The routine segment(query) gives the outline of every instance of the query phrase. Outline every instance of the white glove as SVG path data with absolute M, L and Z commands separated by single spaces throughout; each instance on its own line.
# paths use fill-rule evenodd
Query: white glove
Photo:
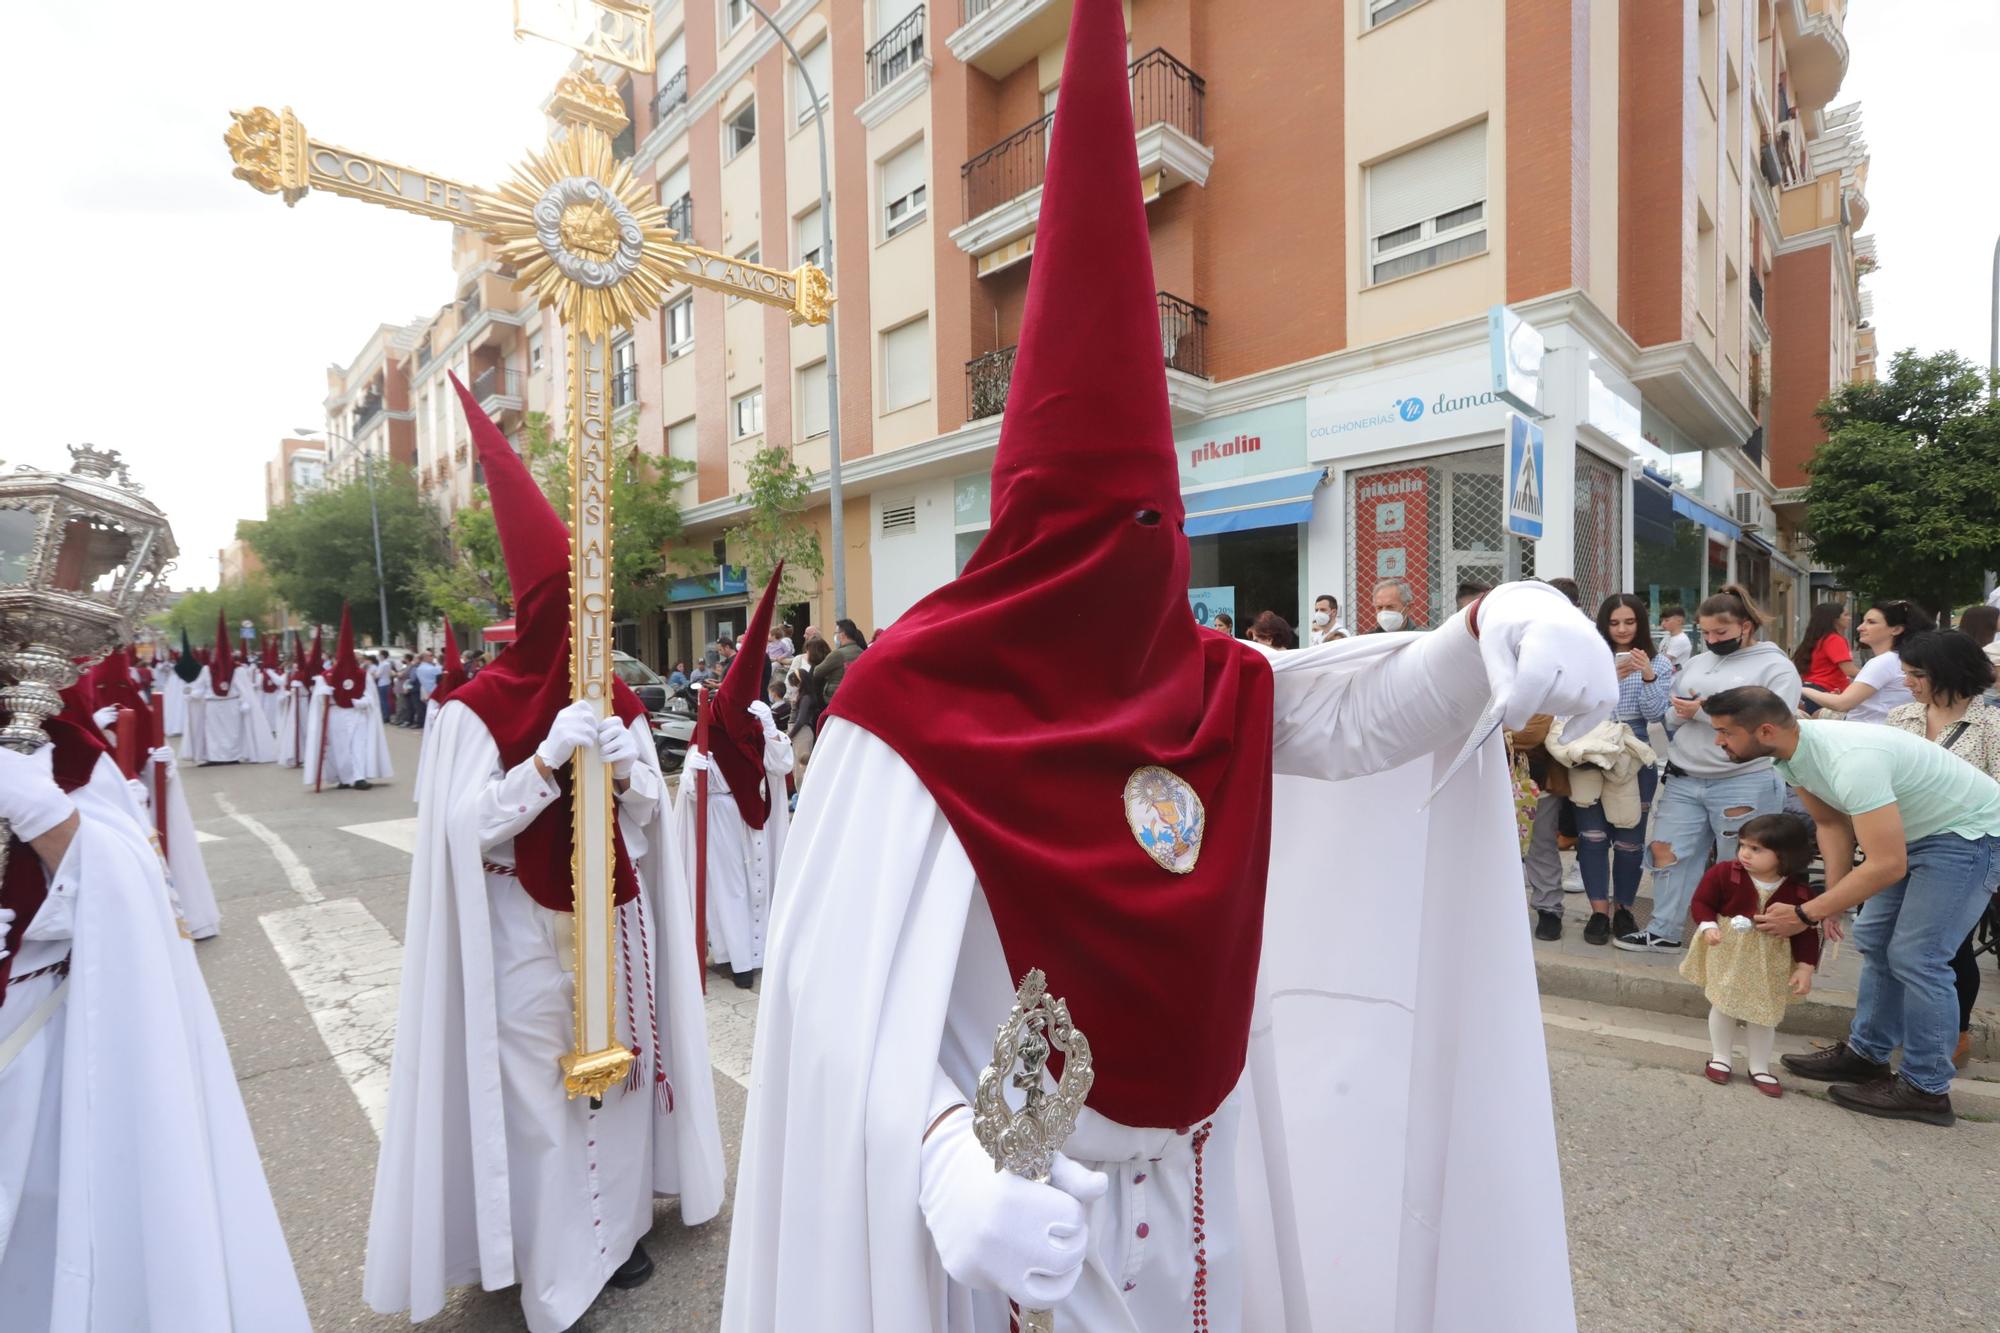
M 16 918 L 15 910 L 8 908 L 0 908 L 0 960 L 4 960 L 11 955 L 11 951 L 5 948 L 5 938 Z
M 590 705 L 582 701 L 576 701 L 557 713 L 545 738 L 536 749 L 535 756 L 551 771 L 568 764 L 577 748 L 595 746 L 598 735 L 598 719 Z
M 139 809 L 143 811 L 150 811 L 151 806 L 150 793 L 146 783 L 136 778 L 126 780 L 127 787 Z
M 117 722 L 120 710 L 113 705 L 96 709 L 93 714 L 93 721 L 101 728 L 108 728 L 114 726 Z
M 778 734 L 772 709 L 766 701 L 758 700 L 748 705 L 747 711 L 760 722 L 765 737 L 770 738 Z
M 64 822 L 75 809 L 73 802 L 56 784 L 52 775 L 53 745 L 45 745 L 32 755 L 24 755 L 7 747 L 0 747 L 0 818 L 11 826 L 13 835 L 29 843 Z
M 177 777 L 177 765 L 175 753 L 170 747 L 162 746 L 150 750 L 148 757 L 152 763 L 157 765 L 166 771 L 170 779 Z
M 690 746 L 685 756 L 682 768 L 683 773 L 696 773 L 707 772 L 712 769 L 712 763 L 707 754 Z
M 1618 683 L 1612 659 L 1594 625 L 1555 588 L 1541 583 L 1525 581 L 1505 584 L 1486 594 L 1477 611 L 1478 639 L 1491 693 L 1501 702 L 1503 725 L 1518 730 L 1536 713 L 1568 718 L 1565 733 L 1580 736 L 1609 717 L 1618 699 Z
M 612 766 L 614 777 L 619 780 L 629 779 L 639 755 L 638 743 L 628 727 L 615 716 L 599 720 L 597 734 L 597 747 L 603 760 Z
M 975 1289 L 998 1291 L 1025 1308 L 1050 1309 L 1063 1302 L 1077 1283 L 1088 1249 L 1087 1205 L 1106 1193 L 1108 1179 L 1058 1154 L 1052 1162 L 1050 1184 L 1040 1184 L 994 1168 L 992 1160 L 973 1135 L 971 1111 L 962 1108 L 950 1112 L 923 1143 L 919 1203 L 943 1266 L 952 1279 Z

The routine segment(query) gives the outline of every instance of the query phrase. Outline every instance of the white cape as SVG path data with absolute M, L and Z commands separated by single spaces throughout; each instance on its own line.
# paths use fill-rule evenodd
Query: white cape
M 305 786 L 329 789 L 363 780 L 380 783 L 393 777 L 393 768 L 373 689 L 364 689 L 353 705 L 345 709 L 331 706 L 332 688 L 323 680 L 316 682 L 311 699 L 306 704 L 305 746 L 302 779 Z
M 763 829 L 754 831 L 746 824 L 719 769 L 710 770 L 707 806 L 707 839 L 706 924 L 709 961 L 726 965 L 735 973 L 747 973 L 763 967 L 772 894 L 791 821 L 786 781 L 795 763 L 791 740 L 782 734 L 766 741 L 763 757 L 765 782 L 772 804 Z M 698 813 L 697 784 L 685 771 L 677 791 L 674 815 L 684 876 L 691 885 L 695 882 Z
M 196 705 L 195 742 L 189 745 L 191 759 L 198 763 L 270 763 L 276 759 L 276 744 L 260 701 L 261 687 L 256 668 L 240 667 L 233 673 L 228 695 L 219 697 L 213 693 L 210 668 L 205 667 L 190 689 L 190 701 Z
M 523 1256 L 517 1253 L 516 1194 L 532 1195 L 529 1186 L 511 1180 L 507 1109 L 530 1100 L 502 1079 L 508 1059 L 496 977 L 496 916 L 504 907 L 529 901 L 518 885 L 484 873 L 477 803 L 488 776 L 501 768 L 496 745 L 476 713 L 448 702 L 430 724 L 437 729 L 420 799 L 392 1080 L 371 1218 L 363 1290 L 369 1306 L 383 1312 L 407 1310 L 419 1321 L 441 1310 L 448 1288 L 474 1282 L 494 1291 L 522 1279 Z M 641 760 L 660 783 L 660 802 L 642 833 L 651 852 L 638 863 L 641 888 L 655 923 L 653 974 L 673 1109 L 652 1115 L 650 1190 L 657 1195 L 678 1194 L 683 1222 L 698 1225 L 720 1210 L 725 1175 L 707 1041 L 690 890 L 680 876 L 655 755 L 642 743 Z M 586 1285 L 585 1305 L 601 1279 L 575 1272 L 568 1281 Z M 523 1293 L 548 1305 L 574 1298 L 574 1293 Z M 531 1138 L 538 1127 L 530 1121 L 515 1131 Z M 500 892 L 510 896 L 507 905 L 488 900 Z M 636 1095 L 615 1088 L 607 1099 Z M 546 1076 L 559 1078 L 552 1059 Z
M 180 936 L 154 852 L 129 792 L 111 760 L 103 758 L 86 787 L 72 794 L 83 820 L 30 931 L 45 962 L 60 957 L 66 936 L 71 960 L 66 1001 L 0 1076 L 0 1327 L 71 1333 L 307 1333 L 309 1321 L 218 1023 L 190 944 Z M 10 988 L 0 1014 L 0 1032 L 9 1032 L 56 981 L 50 976 Z
M 306 695 L 304 686 L 288 681 L 280 697 L 275 730 L 277 753 L 277 763 L 284 767 L 298 768 L 301 764 L 301 757 L 305 752 Z
M 155 701 L 164 703 L 163 724 L 164 734 L 168 736 L 183 735 L 186 723 L 186 694 L 187 686 L 169 666 L 153 672 L 153 690 Z
M 176 763 L 169 759 L 165 795 L 165 846 L 167 877 L 174 904 L 189 935 L 196 940 L 207 939 L 219 934 L 220 913 Z M 153 768 L 149 762 L 142 772 L 148 807 L 141 812 L 148 822 L 156 819 L 150 807 L 154 791 Z M 148 827 L 157 831 L 157 824 L 149 823 Z
M 1210 1200 L 1210 1315 L 1216 1333 L 1327 1330 L 1568 1330 L 1575 1324 L 1539 1002 L 1520 900 L 1518 851 L 1506 762 L 1496 737 L 1423 812 L 1418 807 L 1469 731 L 1486 691 L 1477 647 L 1457 624 L 1428 635 L 1377 635 L 1277 656 L 1276 811 L 1266 937 L 1246 1076 L 1228 1103 L 1237 1121 L 1233 1198 Z M 779 882 L 737 1189 L 723 1329 L 736 1333 L 796 1328 L 1000 1333 L 1006 1307 L 945 1277 L 916 1204 L 920 1147 L 938 1066 L 963 1090 L 986 1059 L 1011 988 L 971 862 L 927 791 L 892 749 L 860 729 L 836 721 L 824 729 Z M 1093 1213 L 1093 1256 L 1057 1327 L 1095 1333 L 1178 1327 L 1140 1310 L 1098 1256 L 1104 1219 L 1131 1220 L 1118 1179 Z M 1144 1136 L 1097 1119 L 1100 1141 Z M 1324 848 L 1341 848 L 1342 871 L 1329 874 Z

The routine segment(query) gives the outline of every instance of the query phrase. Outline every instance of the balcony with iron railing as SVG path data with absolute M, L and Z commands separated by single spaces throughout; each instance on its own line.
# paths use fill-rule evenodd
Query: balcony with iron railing
M 638 369 L 636 365 L 629 365 L 614 371 L 610 378 L 611 384 L 611 402 L 614 410 L 637 405 L 639 400 L 638 385 Z
M 663 122 L 674 112 L 686 106 L 689 96 L 689 78 L 687 68 L 683 66 L 670 74 L 664 73 L 654 101 L 655 124 Z
M 964 216 L 969 220 L 951 233 L 963 251 L 983 261 L 979 271 L 985 274 L 1025 256 L 1029 247 L 1018 245 L 1033 233 L 1047 161 L 1049 133 L 1056 112 L 1050 112 L 1006 137 L 962 165 L 961 180 Z M 1156 48 L 1133 61 L 1129 70 L 1140 172 L 1149 200 L 1185 183 L 1205 184 L 1214 154 L 1205 144 L 1205 80 L 1162 49 Z
M 685 240 L 691 238 L 693 222 L 691 193 L 683 193 L 680 197 L 668 205 L 666 209 L 667 224 L 678 238 Z
M 353 433 L 357 437 L 368 429 L 382 416 L 384 404 L 380 397 L 371 396 L 363 400 L 355 409 Z
M 1162 354 L 1165 366 L 1169 370 L 1199 379 L 1207 378 L 1206 352 L 1207 310 L 1162 291 L 1156 294 L 1161 333 Z M 967 361 L 967 420 L 976 420 L 1001 414 L 1005 407 L 1018 347 L 1012 345 Z
M 926 10 L 920 5 L 880 37 L 868 50 L 865 57 L 868 77 L 868 95 L 872 97 L 921 64 L 925 55 Z
M 476 402 L 491 415 L 507 411 L 520 411 L 524 406 L 522 380 L 519 372 L 493 365 L 474 376 L 471 388 Z
M 944 39 L 955 58 L 993 78 L 1001 80 L 1017 68 L 1036 59 L 1039 53 L 1063 42 L 1070 20 L 1073 0 L 958 0 L 960 25 Z

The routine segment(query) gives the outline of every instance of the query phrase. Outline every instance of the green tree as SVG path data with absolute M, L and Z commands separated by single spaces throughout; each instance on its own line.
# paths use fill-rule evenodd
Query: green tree
M 1887 379 L 1847 384 L 1820 406 L 1819 417 L 1829 436 L 1809 464 L 1807 527 L 1815 559 L 1868 597 L 1907 597 L 1934 611 L 1978 599 L 1984 570 L 2000 567 L 2000 410 L 1986 373 L 1955 353 L 1920 356 L 1908 348 L 1894 356 Z
M 224 584 L 213 590 L 198 590 L 185 593 L 165 612 L 152 618 L 152 623 L 168 630 L 171 644 L 177 648 L 181 629 L 186 630 L 192 642 L 201 646 L 210 646 L 219 612 L 228 623 L 233 644 L 240 620 L 247 618 L 257 625 L 261 633 L 269 630 L 277 620 L 278 598 L 269 578 L 261 574 L 254 574 L 239 582 Z
M 358 633 L 379 629 L 376 569 L 369 486 L 365 477 L 312 491 L 293 503 L 273 510 L 264 522 L 243 533 L 264 563 L 277 594 L 309 621 L 337 625 L 343 603 L 351 604 Z M 449 560 L 440 523 L 409 469 L 397 466 L 375 472 L 374 499 L 379 516 L 382 560 L 392 635 L 412 635 L 418 618 L 427 609 L 420 593 L 424 571 L 436 568 Z
M 612 510 L 614 531 L 613 602 L 620 618 L 632 617 L 662 605 L 668 565 L 684 531 L 677 490 L 695 470 L 692 462 L 648 457 L 636 446 L 636 424 L 628 420 L 617 428 L 613 441 Z M 473 506 L 459 511 L 444 538 L 447 558 L 419 575 L 418 587 L 427 607 L 459 624 L 481 624 L 481 618 L 512 614 L 512 591 L 486 490 L 477 488 Z M 529 413 L 518 445 L 524 462 L 559 513 L 568 514 L 570 494 L 566 440 L 553 435 L 545 414 Z
M 781 558 L 785 563 L 785 574 L 778 599 L 780 603 L 808 598 L 816 591 L 825 564 L 816 529 L 801 517 L 810 499 L 812 474 L 792 460 L 789 450 L 775 445 L 758 449 L 746 467 L 746 489 L 737 498 L 750 507 L 748 517 L 725 534 L 730 559 L 746 566 L 750 592 L 758 594 Z

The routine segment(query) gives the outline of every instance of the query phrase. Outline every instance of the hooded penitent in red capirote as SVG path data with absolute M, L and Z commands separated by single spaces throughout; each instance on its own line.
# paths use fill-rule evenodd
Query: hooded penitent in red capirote
M 283 670 L 277 639 L 267 637 L 264 642 L 260 660 L 260 675 L 265 693 L 277 693 L 280 687 L 278 678 Z
M 762 723 L 748 712 L 750 703 L 767 701 L 764 686 L 769 659 L 760 651 L 750 651 L 747 646 L 766 642 L 784 567 L 782 561 L 774 571 L 739 643 L 747 647 L 733 658 L 720 685 L 708 699 L 711 712 L 710 756 L 722 773 L 745 825 L 753 829 L 763 829 L 769 817 L 772 796 L 766 785 Z
M 208 662 L 211 692 L 217 697 L 227 697 L 233 680 L 234 656 L 230 646 L 228 626 L 222 611 L 218 609 L 216 646 Z
M 355 656 L 350 611 L 348 605 L 343 602 L 340 626 L 334 658 L 326 670 L 326 677 L 333 690 L 332 701 L 336 707 L 351 708 L 361 699 L 366 688 L 366 675 Z
M 459 646 L 451 622 L 447 619 L 444 625 L 444 639 L 440 674 L 432 692 L 430 701 L 441 707 L 458 688 L 466 684 L 467 679 Z
M 454 693 L 451 700 L 475 711 L 492 736 L 503 762 L 509 769 L 527 760 L 547 734 L 557 712 L 572 702 L 570 665 L 569 532 L 510 443 L 453 374 L 485 477 L 512 591 L 518 637 L 511 647 Z M 571 861 L 573 843 L 572 764 L 559 771 L 561 793 L 514 841 L 517 880 L 538 905 L 557 912 L 574 910 Z M 615 901 L 622 904 L 637 896 L 638 884 L 620 834 L 616 839 Z M 612 709 L 627 726 L 645 712 L 630 688 L 613 677 Z
M 830 711 L 883 739 L 920 777 L 966 850 L 987 897 L 1012 974 L 1041 967 L 1097 1053 L 1090 1106 L 1126 1125 L 1186 1125 L 1213 1111 L 1236 1084 L 1244 1063 L 1259 956 L 1270 833 L 1274 681 L 1255 650 L 1195 625 L 1186 597 L 1190 561 L 1166 388 L 1148 232 L 1138 173 L 1122 19 L 1116 4 L 1077 5 L 1067 47 L 1017 356 L 993 469 L 991 529 L 959 578 L 917 604 L 848 669 Z M 1051 638 L 1102 645 L 1086 663 L 1050 670 Z

